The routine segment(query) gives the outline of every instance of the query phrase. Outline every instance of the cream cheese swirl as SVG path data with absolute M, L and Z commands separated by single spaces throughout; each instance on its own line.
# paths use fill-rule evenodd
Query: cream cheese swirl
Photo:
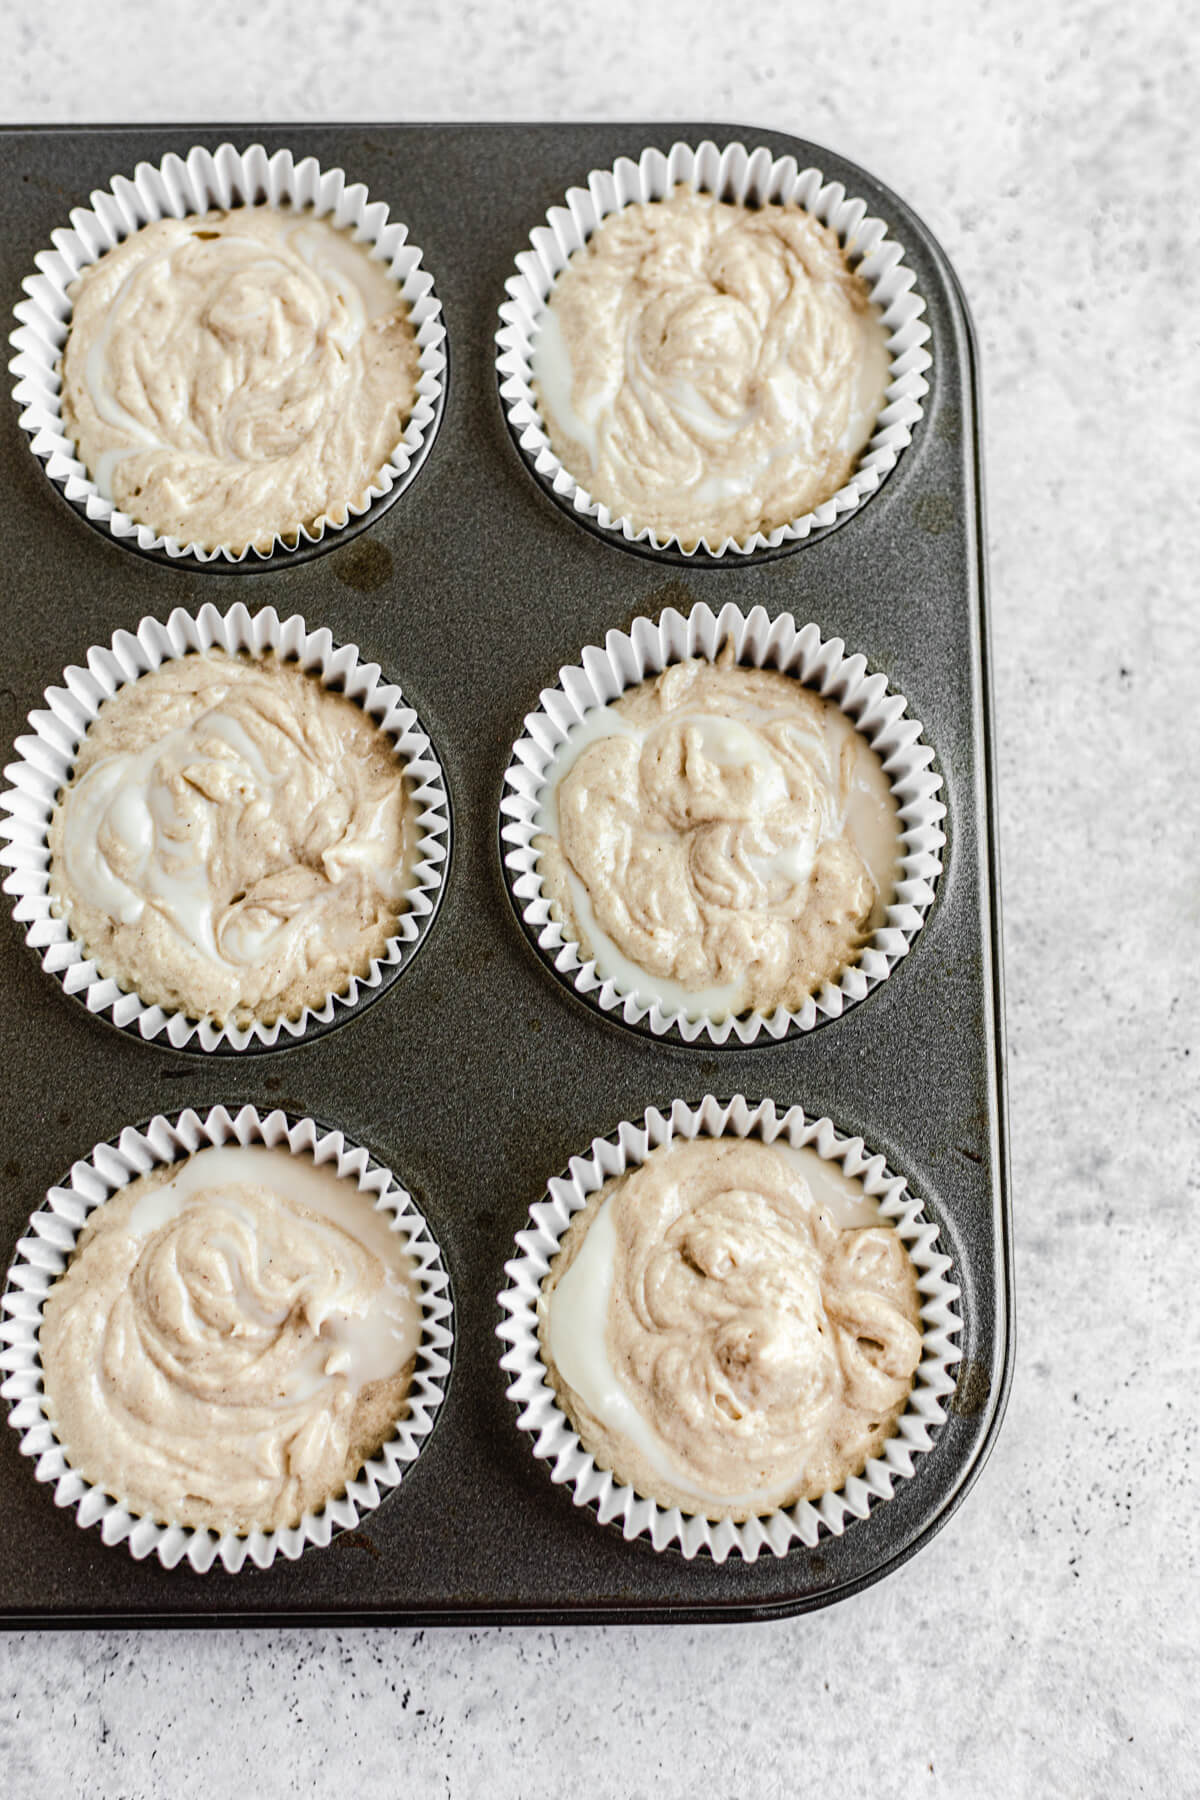
M 554 452 L 582 487 L 616 515 L 695 547 L 703 538 L 713 549 L 796 520 L 843 487 L 876 426 L 891 373 L 886 332 L 863 280 L 851 270 L 835 234 L 800 207 L 772 204 L 753 211 L 680 186 L 665 200 L 629 206 L 605 219 L 557 278 L 540 323 L 531 361 L 536 397 Z
M 113 695 L 89 730 L 51 822 L 51 894 L 56 908 L 105 973 L 146 1001 L 201 1018 L 271 1021 L 323 1003 L 383 950 L 409 886 L 416 834 L 402 766 L 385 734 L 357 706 L 296 667 L 273 658 L 234 658 L 214 652 L 168 662 Z
M 842 1487 L 894 1431 L 922 1354 L 916 1274 L 903 1242 L 861 1187 L 812 1151 L 735 1139 L 701 1139 L 658 1148 L 641 1164 L 606 1183 L 570 1225 L 539 1301 L 541 1341 L 554 1386 L 593 1458 L 647 1498 L 712 1518 L 752 1516 Z
M 39 1338 L 48 1411 L 71 1466 L 143 1517 L 220 1531 L 287 1527 L 340 1491 L 401 1418 L 420 1335 L 420 1308 L 404 1243 L 353 1182 L 284 1149 L 230 1147 L 201 1150 L 182 1163 L 134 1181 L 91 1215 L 70 1265 L 46 1298 Z
M 161 534 L 210 548 L 269 548 L 276 535 L 288 539 L 320 518 L 344 524 L 349 504 L 359 502 L 398 444 L 417 392 L 419 351 L 398 284 L 350 233 L 306 212 L 261 205 L 149 223 L 87 268 L 68 291 L 74 308 L 62 359 L 64 424 L 97 487 L 123 510 Z
M 604 976 L 641 999 L 715 1020 L 752 1010 L 799 1009 L 805 998 L 851 963 L 884 915 L 893 891 L 900 842 L 896 806 L 878 758 L 841 710 L 786 675 L 735 666 L 686 660 L 592 713 L 573 729 L 548 773 L 535 842 L 543 883 L 566 929 Z

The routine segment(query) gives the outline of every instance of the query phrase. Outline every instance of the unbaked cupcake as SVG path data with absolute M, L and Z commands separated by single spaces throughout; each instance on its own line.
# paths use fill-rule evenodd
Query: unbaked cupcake
M 677 560 L 753 557 L 798 546 L 850 516 L 877 491 L 911 441 L 928 389 L 930 329 L 903 249 L 865 200 L 789 155 L 706 140 L 651 148 L 591 172 L 535 225 L 507 283 L 497 336 L 497 376 L 510 430 L 531 471 L 560 505 L 617 541 Z M 841 486 L 809 509 L 751 531 L 745 522 L 757 514 L 783 513 L 792 502 L 781 479 L 797 480 L 797 501 L 824 467 L 830 479 L 848 456 L 852 466 Z M 816 336 L 816 354 L 791 365 L 776 327 L 804 305 L 805 293 L 815 301 L 800 322 L 797 341 Z M 861 335 L 865 345 L 858 383 L 828 378 L 841 365 L 835 347 Z M 597 349 L 581 343 L 584 380 L 577 384 L 567 337 L 577 336 L 595 299 Z M 876 326 L 885 331 L 886 389 L 875 407 Z M 805 471 L 805 433 L 811 424 L 818 457 Z M 871 407 L 877 412 L 866 444 L 852 447 Z M 614 336 L 618 311 L 631 328 L 621 343 Z M 612 504 L 599 489 L 611 478 L 620 487 Z M 730 226 L 729 267 L 717 241 Z M 665 521 L 680 510 L 680 532 Z M 636 241 L 645 223 L 644 258 Z
M 297 207 L 253 205 L 152 220 L 90 264 L 66 290 L 73 310 L 61 361 L 63 427 L 103 499 L 161 538 L 237 555 L 249 547 L 262 551 L 360 511 L 404 434 L 418 390 L 420 352 L 400 286 L 349 230 Z
M 62 1275 L 45 1298 L 39 1337 L 46 1414 L 71 1469 L 142 1519 L 220 1534 L 281 1531 L 324 1508 L 393 1435 L 405 1411 L 421 1333 L 421 1304 L 412 1261 L 393 1219 L 332 1169 L 277 1145 L 210 1147 L 134 1181 L 93 1212 Z
M 629 1540 L 645 1534 L 656 1551 L 676 1545 L 684 1557 L 784 1556 L 797 1541 L 810 1548 L 887 1501 L 936 1446 L 961 1356 L 959 1286 L 924 1204 L 862 1139 L 840 1135 L 829 1119 L 738 1095 L 654 1107 L 590 1142 L 531 1208 L 506 1267 L 498 1336 L 519 1427 L 554 1482 Z M 816 1497 L 770 1507 L 776 1493 L 837 1479 L 843 1454 L 821 1434 L 840 1407 L 855 1435 L 853 1451 L 874 1446 L 860 1471 Z M 912 1328 L 920 1332 L 920 1361 L 908 1374 Z M 671 1506 L 642 1496 L 635 1480 L 650 1494 L 679 1495 Z M 723 1161 L 711 1162 L 691 1145 L 716 1146 Z
M 435 1425 L 451 1369 L 453 1313 L 448 1274 L 429 1227 L 393 1174 L 336 1129 L 249 1106 L 154 1117 L 75 1161 L 63 1185 L 51 1188 L 16 1248 L 4 1301 L 6 1350 L 0 1391 L 34 1479 L 51 1487 L 55 1504 L 138 1560 L 153 1557 L 169 1570 L 184 1561 L 197 1573 L 296 1559 L 369 1515 L 405 1478 Z
M 746 1044 L 803 1033 L 841 1014 L 888 978 L 911 948 L 933 903 L 945 837 L 935 756 L 902 696 L 843 643 L 785 614 L 698 603 L 686 616 L 671 607 L 587 647 L 526 717 L 505 776 L 501 824 L 505 876 L 521 923 L 543 959 L 585 1002 L 629 1025 L 687 1043 Z M 775 980 L 800 992 L 817 950 L 842 966 L 793 1005 L 762 1010 Z M 562 834 L 553 792 L 566 793 L 573 820 Z M 594 775 L 596 806 L 585 820 L 587 793 Z M 757 985 L 761 1004 L 739 1011 Z M 592 880 L 603 918 L 588 894 Z
M 719 1022 L 730 1016 L 800 1010 L 812 994 L 840 978 L 887 916 L 901 856 L 901 829 L 894 797 L 879 757 L 840 707 L 785 673 L 737 665 L 728 644 L 715 662 L 697 656 L 682 660 L 592 712 L 568 735 L 545 778 L 533 844 L 555 916 L 603 981 L 610 978 L 641 1001 Z
M 219 1024 L 265 1025 L 321 1007 L 381 957 L 412 892 L 420 833 L 403 763 L 391 738 L 360 706 L 304 669 L 275 655 L 232 655 L 214 648 L 166 662 L 110 695 L 85 733 L 49 825 L 49 903 L 102 974 L 150 1006 Z
M 887 329 L 862 277 L 851 268 L 835 233 L 801 206 L 773 204 L 751 209 L 680 184 L 665 199 L 630 205 L 606 217 L 555 280 L 535 343 L 532 363 L 535 395 L 553 450 L 578 485 L 634 529 L 677 539 L 684 551 L 770 532 L 814 511 L 845 486 L 877 425 L 891 376 Z
M 658 1506 L 713 1520 L 744 1521 L 837 1491 L 882 1450 L 907 1404 L 923 1349 L 917 1274 L 902 1238 L 862 1187 L 811 1149 L 741 1138 L 700 1138 L 653 1148 L 642 1162 L 605 1182 L 571 1221 L 542 1285 L 537 1309 L 543 1362 L 560 1404 L 596 1465 Z

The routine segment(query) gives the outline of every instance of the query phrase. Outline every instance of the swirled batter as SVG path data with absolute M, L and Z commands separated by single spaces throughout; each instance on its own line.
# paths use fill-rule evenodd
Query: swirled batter
M 677 536 L 685 550 L 705 541 L 712 549 L 797 520 L 845 486 L 875 429 L 890 377 L 887 334 L 862 278 L 850 269 L 835 233 L 801 207 L 772 204 L 753 210 L 680 186 L 665 200 L 631 205 L 605 218 L 557 278 L 539 326 L 532 362 L 536 398 L 554 452 L 589 495 L 635 526 Z
M 403 767 L 390 739 L 355 703 L 276 656 L 234 657 L 213 651 L 167 662 L 108 698 L 82 741 L 70 783 L 59 796 L 49 831 L 51 903 L 103 973 L 145 1001 L 201 1020 L 268 1023 L 322 1006 L 381 955 L 407 902 L 419 833 Z
M 570 1223 L 539 1298 L 539 1338 L 552 1385 L 592 1457 L 644 1497 L 713 1519 L 745 1519 L 840 1488 L 894 1434 L 922 1354 L 916 1272 L 902 1240 L 861 1186 L 811 1149 L 725 1138 L 674 1141 L 602 1187 Z
M 84 270 L 68 290 L 74 308 L 62 359 L 62 417 L 100 493 L 157 533 L 208 548 L 269 550 L 276 536 L 293 542 L 303 524 L 345 524 L 350 504 L 359 504 L 401 440 L 419 380 L 419 350 L 399 285 L 350 233 L 306 211 L 258 205 L 150 222 Z
M 716 664 L 697 657 L 680 662 L 588 715 L 571 732 L 546 777 L 536 839 L 542 883 L 565 932 L 623 992 L 713 1021 L 750 1011 L 799 1010 L 807 997 L 851 964 L 886 914 L 894 889 L 901 840 L 896 805 L 878 757 L 844 712 L 790 676 L 734 665 L 727 649 Z
M 142 1517 L 221 1532 L 286 1528 L 336 1495 L 390 1436 L 403 1414 L 422 1327 L 413 1267 L 400 1236 L 353 1181 L 280 1147 L 212 1147 L 135 1180 L 91 1214 L 66 1271 L 45 1298 L 39 1339 L 48 1414 L 71 1467 Z

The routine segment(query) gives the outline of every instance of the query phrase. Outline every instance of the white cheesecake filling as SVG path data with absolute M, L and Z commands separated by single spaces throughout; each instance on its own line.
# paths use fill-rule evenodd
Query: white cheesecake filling
M 399 442 L 416 394 L 420 355 L 399 286 L 351 233 L 305 211 L 259 205 L 150 222 L 85 269 L 68 291 L 74 307 L 62 362 L 64 423 L 98 489 L 121 509 L 162 535 L 212 548 L 268 547 L 322 518 L 342 524 L 350 504 L 360 502 Z
M 72 780 L 61 796 L 51 824 L 51 892 L 57 908 L 106 973 L 143 998 L 200 1017 L 274 1017 L 322 1003 L 381 952 L 409 888 L 417 833 L 402 767 L 388 738 L 358 707 L 297 668 L 273 658 L 235 658 L 215 652 L 168 662 L 108 699 L 83 741 Z
M 750 1011 L 796 1010 L 824 981 L 836 979 L 884 919 L 895 887 L 901 836 L 896 807 L 879 759 L 840 708 L 779 673 L 691 659 L 632 689 L 574 725 L 546 773 L 535 821 L 541 878 L 564 926 L 600 975 L 642 1003 L 714 1021 Z
M 712 1517 L 747 1518 L 842 1486 L 894 1430 L 922 1352 L 915 1273 L 902 1242 L 862 1187 L 812 1150 L 729 1139 L 672 1143 L 603 1187 L 573 1224 L 543 1289 L 540 1311 L 543 1351 L 558 1395 L 596 1461 L 648 1498 Z
M 278 1528 L 323 1505 L 391 1433 L 401 1413 L 422 1327 L 413 1269 L 402 1239 L 354 1182 L 285 1149 L 230 1146 L 200 1150 L 181 1164 L 137 1179 L 93 1213 L 70 1264 L 45 1301 L 40 1343 L 49 1413 L 72 1466 L 141 1515 L 215 1529 Z
M 533 346 L 532 370 L 539 407 L 555 454 L 590 496 L 639 529 L 647 526 L 692 548 L 703 539 L 713 548 L 798 519 L 844 486 L 877 425 L 891 373 L 886 330 L 861 278 L 851 270 L 834 233 L 801 208 L 774 204 L 751 210 L 681 187 L 664 200 L 632 205 L 605 218 L 556 279 Z

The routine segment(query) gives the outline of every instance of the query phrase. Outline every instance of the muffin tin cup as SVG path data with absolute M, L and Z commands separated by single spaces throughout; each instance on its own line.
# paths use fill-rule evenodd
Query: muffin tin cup
M 336 1531 L 353 1528 L 399 1485 L 434 1427 L 452 1364 L 453 1316 L 448 1274 L 425 1221 L 392 1173 L 337 1131 L 326 1131 L 310 1118 L 292 1119 L 280 1110 L 263 1115 L 248 1104 L 233 1115 L 219 1105 L 202 1118 L 190 1108 L 172 1119 L 157 1114 L 144 1128 L 126 1127 L 115 1142 L 97 1145 L 86 1160 L 76 1161 L 64 1183 L 51 1189 L 18 1245 L 0 1308 L 0 1397 L 9 1402 L 9 1422 L 20 1435 L 20 1452 L 34 1461 L 37 1481 L 53 1485 L 55 1505 L 74 1508 L 80 1527 L 99 1525 L 106 1545 L 125 1544 L 135 1560 L 154 1556 L 168 1570 L 183 1561 L 201 1575 L 218 1563 L 234 1574 L 248 1562 L 263 1570 L 280 1557 L 295 1561 L 309 1546 L 327 1546 Z M 68 1264 L 83 1225 L 94 1210 L 136 1178 L 206 1147 L 234 1144 L 279 1147 L 329 1164 L 392 1217 L 413 1261 L 422 1313 L 422 1336 L 408 1398 L 408 1412 L 389 1441 L 365 1463 L 343 1492 L 290 1528 L 237 1534 L 162 1523 L 133 1513 L 117 1499 L 73 1470 L 55 1433 L 44 1394 L 39 1335 L 44 1300 Z
M 695 147 L 677 141 L 666 154 L 651 147 L 636 162 L 621 157 L 610 170 L 593 170 L 585 187 L 574 187 L 531 233 L 530 247 L 516 257 L 517 273 L 505 283 L 509 299 L 501 305 L 496 367 L 509 427 L 526 463 L 552 496 L 581 520 L 631 546 L 675 560 L 717 561 L 793 548 L 840 521 L 863 504 L 895 466 L 922 415 L 930 359 L 924 302 L 914 290 L 915 278 L 883 221 L 867 216 L 867 204 L 813 168 L 800 169 L 795 157 L 704 140 Z M 835 232 L 852 266 L 864 280 L 888 333 L 891 377 L 875 429 L 850 480 L 816 508 L 772 530 L 684 548 L 676 534 L 663 535 L 618 514 L 590 494 L 564 466 L 553 447 L 535 398 L 532 359 L 538 329 L 556 279 L 605 218 L 632 204 L 664 199 L 679 184 L 751 207 L 772 203 L 797 204 Z
M 355 644 L 336 645 L 327 629 L 310 630 L 298 614 L 281 621 L 271 606 L 253 615 L 239 602 L 223 614 L 208 604 L 194 616 L 177 608 L 164 623 L 145 617 L 134 634 L 118 630 L 108 648 L 92 646 L 83 667 L 67 667 L 62 686 L 46 690 L 45 708 L 29 715 L 30 733 L 15 740 L 19 759 L 4 770 L 9 785 L 0 794 L 0 864 L 11 868 L 2 890 L 15 897 L 14 916 L 45 970 L 88 1009 L 145 1040 L 192 1052 L 270 1050 L 320 1034 L 378 996 L 412 961 L 430 929 L 443 892 L 450 853 L 450 804 L 442 765 L 417 716 L 398 687 L 385 681 L 377 664 L 361 661 Z M 214 648 L 233 654 L 272 652 L 319 676 L 325 686 L 352 699 L 391 738 L 405 770 L 421 836 L 407 905 L 381 955 L 320 1008 L 306 1007 L 297 1018 L 245 1026 L 198 1019 L 148 1003 L 103 973 L 51 907 L 49 830 L 57 796 L 69 778 L 79 746 L 104 701 L 124 685 L 176 658 Z
M 288 149 L 269 156 L 260 143 L 241 152 L 227 142 L 212 152 L 197 146 L 184 157 L 170 153 L 157 165 L 139 163 L 131 179 L 117 175 L 108 190 L 93 191 L 89 207 L 71 211 L 70 225 L 51 232 L 53 248 L 36 255 L 36 273 L 21 283 L 27 297 L 14 308 L 19 325 L 9 338 L 17 353 L 10 364 L 21 423 L 48 476 L 82 515 L 128 548 L 213 570 L 262 568 L 339 543 L 354 526 L 396 499 L 414 479 L 432 443 L 443 409 L 446 357 L 441 305 L 417 247 L 407 242 L 407 226 L 390 220 L 387 204 L 371 200 L 364 185 L 350 182 L 341 168 L 322 169 L 311 155 L 298 161 Z M 93 480 L 66 431 L 61 412 L 61 358 L 71 322 L 72 302 L 66 290 L 83 270 L 150 221 L 257 203 L 311 209 L 316 216 L 348 229 L 393 276 L 407 305 L 421 357 L 415 403 L 400 441 L 369 487 L 338 513 L 324 515 L 286 539 L 276 534 L 269 548 L 209 548 L 160 534 L 116 507 Z
M 585 648 L 578 666 L 560 669 L 559 686 L 541 691 L 539 710 L 528 715 L 505 776 L 500 832 L 507 885 L 526 932 L 546 963 L 584 1001 L 625 1024 L 680 1041 L 738 1048 L 806 1033 L 822 1021 L 836 1018 L 886 979 L 909 950 L 934 901 L 944 843 L 942 785 L 919 722 L 908 716 L 905 698 L 890 691 L 884 674 L 869 674 L 862 655 L 847 655 L 841 639 L 823 640 L 815 624 L 798 628 L 790 613 L 771 618 L 760 605 L 746 613 L 729 603 L 717 614 L 701 602 L 687 616 L 668 608 L 658 619 L 636 618 L 628 632 L 610 630 L 602 647 Z M 536 817 L 557 752 L 582 718 L 672 664 L 697 655 L 711 660 L 729 643 L 737 663 L 789 674 L 840 706 L 880 757 L 898 809 L 903 844 L 899 875 L 885 918 L 855 962 L 807 998 L 799 1012 L 780 1008 L 715 1021 L 644 1000 L 601 972 L 554 915 L 539 872 Z
M 618 1526 L 626 1540 L 645 1535 L 657 1551 L 676 1546 L 688 1560 L 704 1551 L 719 1563 L 735 1553 L 751 1563 L 765 1550 L 781 1558 L 796 1541 L 811 1549 L 823 1531 L 840 1536 L 850 1521 L 866 1518 L 872 1506 L 890 1500 L 896 1483 L 914 1475 L 914 1458 L 932 1450 L 956 1381 L 951 1371 L 962 1355 L 953 1340 L 962 1328 L 959 1287 L 950 1278 L 951 1260 L 937 1249 L 938 1228 L 922 1216 L 922 1203 L 861 1139 L 842 1137 L 828 1118 L 809 1120 L 797 1104 L 780 1113 L 769 1098 L 754 1106 L 740 1095 L 725 1103 L 709 1095 L 695 1108 L 677 1099 L 667 1115 L 651 1106 L 639 1123 L 623 1122 L 610 1136 L 593 1140 L 586 1154 L 572 1159 L 566 1174 L 548 1182 L 548 1198 L 530 1208 L 530 1226 L 516 1235 L 521 1254 L 504 1265 L 511 1284 L 497 1297 L 508 1317 L 496 1332 L 510 1347 L 501 1357 L 501 1367 L 514 1377 L 506 1393 L 519 1409 L 517 1424 L 533 1441 L 533 1455 L 551 1465 L 551 1480 L 570 1488 L 575 1506 L 593 1506 L 599 1522 Z M 594 1461 L 562 1407 L 547 1374 L 538 1339 L 538 1304 L 541 1287 L 571 1219 L 608 1180 L 644 1162 L 652 1150 L 676 1139 L 748 1137 L 810 1148 L 858 1180 L 902 1238 L 917 1271 L 923 1351 L 908 1404 L 882 1451 L 840 1489 L 743 1522 L 713 1521 L 647 1500 Z

